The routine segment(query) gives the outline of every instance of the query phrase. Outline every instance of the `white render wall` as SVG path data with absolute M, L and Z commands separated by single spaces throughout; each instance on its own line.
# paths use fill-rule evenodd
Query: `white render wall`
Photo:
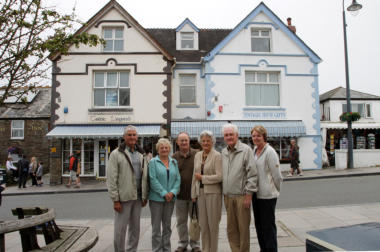
M 380 160 L 379 156 L 380 154 L 380 150 L 372 149 L 354 149 L 353 152 L 353 157 L 354 165 L 353 163 L 354 168 L 367 167 L 379 166 L 380 164 Z M 338 149 L 336 150 L 335 151 L 335 167 L 338 171 L 339 170 L 347 169 L 347 150 L 345 149 Z
M 370 100 L 351 100 L 351 104 L 359 103 L 360 104 L 371 104 L 371 109 L 372 117 L 370 118 L 362 118 L 358 121 L 361 122 L 380 122 L 380 101 Z M 339 118 L 343 111 L 342 110 L 342 105 L 347 103 L 346 102 L 345 100 L 331 100 L 329 101 L 324 103 L 326 107 L 326 104 L 329 104 L 330 108 L 330 121 L 335 122 L 340 122 Z

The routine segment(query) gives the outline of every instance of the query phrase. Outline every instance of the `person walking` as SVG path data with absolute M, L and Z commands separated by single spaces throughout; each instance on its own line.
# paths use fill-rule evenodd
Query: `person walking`
M 191 188 L 193 175 L 194 165 L 194 158 L 197 151 L 191 148 L 190 147 L 190 139 L 189 135 L 185 132 L 181 132 L 178 136 L 177 141 L 176 141 L 179 148 L 180 149 L 173 154 L 173 158 L 177 160 L 179 170 L 181 179 L 180 190 L 175 203 L 176 214 L 177 224 L 177 229 L 179 240 L 178 247 L 175 252 L 182 252 L 187 250 L 187 246 L 190 245 L 190 246 L 194 252 L 200 251 L 200 244 L 199 240 L 190 240 L 188 230 L 188 216 L 190 216 L 193 207 L 193 203 L 191 199 Z
M 114 215 L 114 252 L 125 252 L 123 251 L 133 252 L 137 251 L 140 233 L 140 225 L 141 209 L 146 206 L 148 193 L 148 173 L 146 160 L 142 150 L 137 144 L 138 135 L 137 128 L 129 124 L 125 129 L 123 137 L 124 141 L 119 147 L 111 152 L 108 163 L 107 170 L 107 181 L 108 193 L 113 203 Z M 128 229 L 128 238 L 127 249 L 125 242 L 127 227 Z
M 227 146 L 222 151 L 223 185 L 224 202 L 227 213 L 227 235 L 232 252 L 246 252 L 250 250 L 250 229 L 249 229 L 251 218 L 250 205 L 251 207 L 252 194 L 257 191 L 257 169 L 254 162 L 252 149 L 247 145 L 241 142 L 238 138 L 238 129 L 236 125 L 232 124 L 227 124 L 223 126 L 222 132 Z
M 69 180 L 67 185 L 66 183 L 66 187 L 70 188 L 72 184 L 74 184 L 74 188 L 80 188 L 80 177 L 79 179 L 80 173 L 80 159 L 79 161 L 80 152 L 78 149 L 76 152 L 69 157 L 69 167 L 70 175 Z
M 289 173 L 288 172 L 287 177 L 290 177 L 294 175 L 295 174 L 295 170 L 297 170 L 298 176 L 303 176 L 302 170 L 301 169 L 299 165 L 299 148 L 297 144 L 296 143 L 295 139 L 291 139 L 290 141 L 291 147 L 289 153 L 290 163 L 291 169 Z
M 201 228 L 202 246 L 202 252 L 217 252 L 218 250 L 219 226 L 221 218 L 222 202 L 222 163 L 221 154 L 214 149 L 215 139 L 212 132 L 206 130 L 201 133 L 198 140 L 202 148 L 202 150 L 195 155 L 194 164 L 194 174 L 191 189 L 191 195 L 193 203 L 198 202 L 199 210 L 199 223 Z
M 43 173 L 43 163 L 44 162 L 40 161 L 36 172 L 37 184 L 37 186 L 41 187 L 43 183 L 42 179 Z
M 27 160 L 25 155 L 23 154 L 21 159 L 18 161 L 19 175 L 19 187 L 20 189 L 22 185 L 23 188 L 26 188 L 26 183 L 29 171 L 29 165 L 30 165 L 28 160 Z
M 275 150 L 267 142 L 267 130 L 262 126 L 255 126 L 251 131 L 252 140 L 255 146 L 254 149 L 254 157 L 258 174 L 258 189 L 257 193 L 254 193 L 252 202 L 256 232 L 261 252 L 278 252 L 277 239 L 277 232 L 275 220 L 275 211 L 277 199 L 279 195 L 282 181 L 282 177 L 280 169 L 279 157 Z
M 174 208 L 174 202 L 180 188 L 181 178 L 178 168 L 177 161 L 169 156 L 171 146 L 170 141 L 164 138 L 160 138 L 156 145 L 158 155 L 149 162 L 149 177 L 150 181 L 149 204 L 151 214 L 152 236 L 152 252 L 171 252 L 171 247 L 170 238 L 172 233 L 171 226 L 171 219 Z
M 30 161 L 29 170 L 29 174 L 31 178 L 32 182 L 32 186 L 37 186 L 36 172 L 38 167 L 38 165 L 36 157 L 33 156 Z

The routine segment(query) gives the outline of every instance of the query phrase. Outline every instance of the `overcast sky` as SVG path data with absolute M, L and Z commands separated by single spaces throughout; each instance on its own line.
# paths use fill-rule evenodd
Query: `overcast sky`
M 319 65 L 319 90 L 320 94 L 340 86 L 345 87 L 344 54 L 342 10 L 342 0 L 263 0 L 265 4 L 285 23 L 288 16 L 292 18 L 292 23 L 296 26 L 297 34 L 312 50 L 318 54 L 323 61 Z M 175 28 L 187 17 L 199 28 L 233 28 L 253 10 L 262 1 L 256 0 L 192 0 L 188 1 L 180 0 L 117 0 L 144 28 Z M 380 68 L 380 34 L 378 14 L 380 10 L 380 0 L 357 0 L 363 7 L 355 17 L 346 11 L 350 77 L 351 89 L 380 96 L 380 83 L 378 75 Z M 90 18 L 106 4 L 109 0 L 48 0 L 61 12 L 69 13 L 73 6 L 76 6 L 76 13 L 80 20 L 86 21 Z M 345 8 L 351 4 L 352 0 L 345 0 Z

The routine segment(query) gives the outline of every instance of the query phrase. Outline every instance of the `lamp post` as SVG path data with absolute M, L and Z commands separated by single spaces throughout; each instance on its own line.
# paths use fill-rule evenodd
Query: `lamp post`
M 349 73 L 348 61 L 347 44 L 346 25 L 347 27 L 346 20 L 344 4 L 344 0 L 342 0 L 343 12 L 343 19 L 344 39 L 345 61 L 345 66 L 346 88 L 346 93 L 347 111 L 348 113 L 352 112 L 351 107 L 351 96 L 350 92 Z M 348 143 L 347 164 L 347 168 L 353 168 L 353 147 L 352 126 L 352 122 L 351 120 L 347 120 L 347 139 Z M 362 7 L 362 5 L 357 3 L 356 0 L 353 0 L 351 5 L 346 9 L 351 12 L 360 10 Z

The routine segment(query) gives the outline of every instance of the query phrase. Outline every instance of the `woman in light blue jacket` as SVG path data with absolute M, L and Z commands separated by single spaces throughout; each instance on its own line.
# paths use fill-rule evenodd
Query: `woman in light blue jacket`
M 176 196 L 179 192 L 181 178 L 178 169 L 177 161 L 169 156 L 171 148 L 170 142 L 166 138 L 161 138 L 156 145 L 158 155 L 149 162 L 149 176 L 150 180 L 149 203 L 151 213 L 152 235 L 152 252 L 170 252 L 171 250 L 170 238 L 171 234 L 171 218 L 174 208 L 174 203 Z M 162 226 L 162 233 L 161 230 L 161 224 Z

